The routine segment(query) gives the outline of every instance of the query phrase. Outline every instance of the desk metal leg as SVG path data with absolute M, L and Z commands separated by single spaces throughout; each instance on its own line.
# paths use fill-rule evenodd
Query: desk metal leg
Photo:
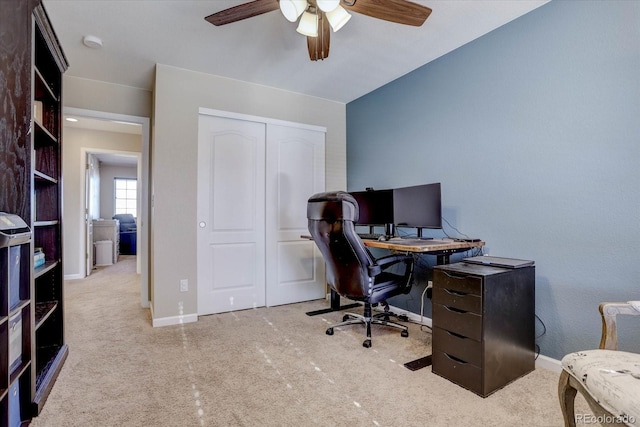
M 314 316 L 322 314 L 330 313 L 331 312 L 344 310 L 361 306 L 359 303 L 348 304 L 343 306 L 340 305 L 340 295 L 331 289 L 330 298 L 330 308 L 312 311 L 305 313 L 309 316 Z
M 431 365 L 432 363 L 432 355 L 428 355 L 428 356 L 423 357 L 410 362 L 405 363 L 404 366 L 410 370 L 414 371 L 417 370 L 424 368 Z
M 442 265 L 449 264 L 450 262 L 450 254 L 446 253 L 448 254 L 441 254 L 437 255 L 437 265 Z

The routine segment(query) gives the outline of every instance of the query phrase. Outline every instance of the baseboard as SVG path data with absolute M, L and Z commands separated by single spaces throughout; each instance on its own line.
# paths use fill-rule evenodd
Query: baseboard
M 536 361 L 536 368 L 542 368 L 559 374 L 562 370 L 561 361 L 544 355 L 539 355 Z
M 535 362 L 536 369 L 542 368 L 559 374 L 562 370 L 561 361 L 544 355 L 538 355 Z M 427 317 L 422 316 L 422 323 L 419 314 L 415 313 L 389 305 L 390 311 L 391 311 L 399 315 L 405 315 L 413 322 L 427 326 L 430 328 L 432 327 L 432 319 Z M 383 311 L 382 306 L 374 307 L 374 311 Z
M 153 306 L 154 305 L 150 304 L 150 309 L 152 320 L 152 327 L 159 327 L 175 325 L 188 323 L 197 322 L 198 318 L 197 314 L 194 313 L 185 315 L 173 316 L 161 318 L 154 318 Z
M 64 275 L 64 280 L 78 280 L 87 277 L 80 274 L 71 274 L 69 275 Z

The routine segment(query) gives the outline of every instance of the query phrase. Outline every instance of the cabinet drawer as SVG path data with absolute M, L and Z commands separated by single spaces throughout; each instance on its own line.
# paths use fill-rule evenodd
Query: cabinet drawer
M 471 294 L 448 288 L 437 286 L 433 290 L 432 302 L 446 306 L 478 314 L 482 314 L 482 299 L 480 295 Z
M 441 351 L 470 363 L 476 366 L 482 366 L 482 343 L 440 328 L 434 326 L 433 331 L 433 351 Z
M 438 327 L 475 340 L 480 341 L 482 337 L 482 316 L 474 313 L 457 309 L 439 304 L 434 303 L 432 308 L 433 326 Z
M 432 357 L 432 372 L 444 377 L 453 382 L 478 394 L 482 395 L 482 372 L 481 368 L 461 359 L 455 357 L 442 351 L 434 351 Z
M 462 274 L 457 274 L 439 269 L 434 269 L 434 278 L 433 276 L 434 289 L 439 288 L 445 288 L 451 290 L 460 292 L 464 294 L 481 295 L 482 293 L 482 277 Z

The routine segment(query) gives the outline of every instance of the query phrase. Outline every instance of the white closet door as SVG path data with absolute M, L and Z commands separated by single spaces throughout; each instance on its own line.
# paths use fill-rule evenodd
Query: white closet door
M 320 254 L 312 241 L 301 239 L 301 235 L 308 234 L 306 211 L 308 197 L 325 189 L 325 132 L 308 129 L 268 123 L 267 130 L 266 210 L 267 274 L 267 305 L 271 306 L 324 298 L 326 294 L 326 285 L 324 273 L 324 263 Z
M 198 231 L 197 244 L 198 314 L 202 315 L 265 306 L 265 127 L 264 123 L 201 115 L 199 121 L 198 162 L 198 202 L 197 211 Z

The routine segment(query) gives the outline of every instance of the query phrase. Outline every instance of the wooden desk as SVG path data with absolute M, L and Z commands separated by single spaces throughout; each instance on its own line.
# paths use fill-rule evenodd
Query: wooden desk
M 364 246 L 405 252 L 420 253 L 425 253 L 438 255 L 445 254 L 450 254 L 464 251 L 485 245 L 485 241 L 476 241 L 472 242 L 464 241 L 460 241 L 452 239 L 429 239 L 407 238 L 395 237 L 385 241 L 370 239 L 362 239 Z M 300 235 L 302 239 L 312 240 L 311 235 Z
M 363 239 L 365 246 L 403 252 L 420 253 L 436 255 L 438 265 L 448 264 L 450 259 L 450 255 L 454 253 L 466 251 L 475 248 L 484 246 L 486 242 L 482 241 L 469 242 L 450 239 L 420 239 L 392 238 L 385 241 Z
M 409 239 L 396 237 L 386 241 L 382 241 L 369 239 L 363 239 L 364 246 L 375 248 L 385 249 L 394 251 L 436 255 L 438 265 L 449 264 L 450 255 L 454 253 L 461 252 L 486 245 L 484 241 L 469 242 L 463 241 L 457 241 L 453 239 Z M 308 312 L 307 315 L 313 316 L 335 311 L 339 311 L 360 306 L 356 303 L 343 306 L 340 305 L 340 296 L 331 288 L 330 297 L 330 308 Z M 302 235 L 301 238 L 305 239 L 312 240 L 311 235 Z

